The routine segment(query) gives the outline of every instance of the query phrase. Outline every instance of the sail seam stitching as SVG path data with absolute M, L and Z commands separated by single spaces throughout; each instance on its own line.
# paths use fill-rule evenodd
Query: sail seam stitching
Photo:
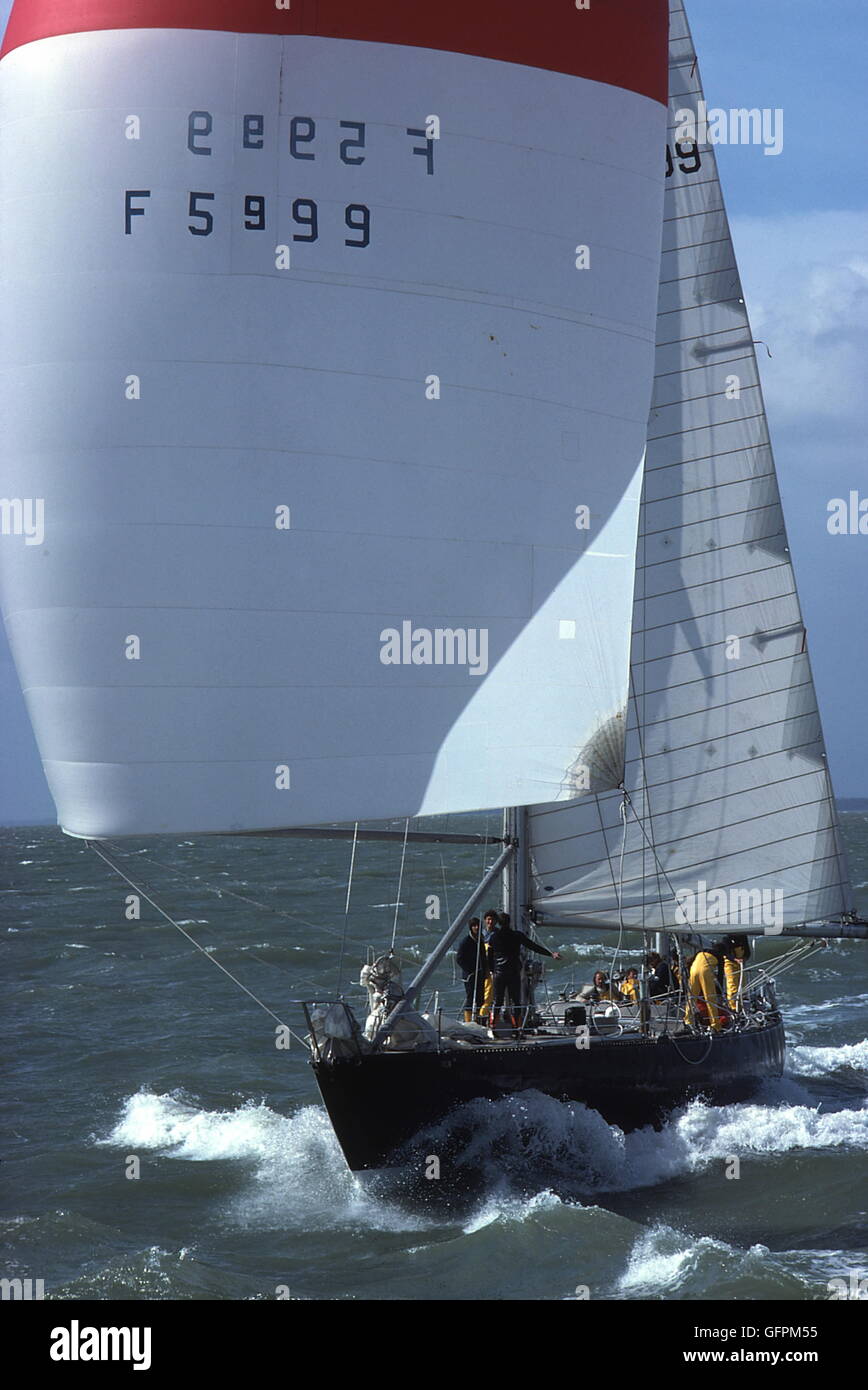
M 658 687 L 654 687 L 646 690 L 646 695 L 663 694 L 671 690 L 682 690 L 692 685 L 700 685 L 707 686 L 709 682 L 723 680 L 735 673 L 729 670 L 721 671 Z M 792 662 L 798 654 L 789 653 L 779 657 L 761 658 L 755 661 L 741 664 L 738 669 L 738 673 L 764 670 L 777 662 Z M 648 667 L 656 661 L 669 661 L 669 656 L 649 659 L 637 663 Z M 705 648 L 690 649 L 690 656 L 701 650 L 709 650 L 719 646 L 719 643 L 707 644 Z M 696 712 L 709 708 L 703 705 Z M 780 689 L 792 688 L 788 686 Z M 674 718 L 683 716 L 669 716 Z
M 821 887 L 807 888 L 784 894 L 784 901 L 805 898 L 818 893 L 827 893 L 833 888 L 843 886 L 844 880 L 838 880 L 831 883 L 824 883 Z M 834 853 L 821 856 L 794 864 L 790 863 L 766 871 L 767 875 L 828 862 L 837 857 Z M 768 848 L 787 843 L 789 839 L 800 837 L 786 837 L 785 839 L 771 842 L 767 845 L 751 847 L 717 858 L 715 862 L 720 864 L 725 858 L 742 856 L 754 848 Z M 699 860 L 690 864 L 678 866 L 677 872 L 680 879 L 692 870 L 700 869 L 710 861 Z M 571 895 L 577 898 L 599 892 L 598 888 L 589 887 L 585 889 L 570 888 Z M 583 865 L 569 865 L 553 870 L 551 875 L 565 873 L 571 873 Z M 715 883 L 715 888 L 724 888 L 733 887 L 745 881 L 736 878 L 728 883 Z M 624 879 L 624 886 L 643 882 L 645 876 Z
M 773 786 L 783 786 L 790 782 L 821 775 L 822 769 L 815 768 L 793 774 L 789 777 L 778 778 L 762 783 L 754 783 L 747 789 L 742 788 L 731 791 L 724 791 L 718 795 L 698 801 L 691 800 L 676 806 L 671 806 L 661 815 L 669 816 L 704 806 L 721 805 L 730 799 L 744 796 L 746 791 L 752 793 Z M 595 829 L 539 840 L 537 844 L 554 845 L 592 836 L 598 834 Z M 546 816 L 557 815 L 562 808 L 551 810 L 544 810 L 533 806 L 530 810 L 532 818 L 539 820 Z M 797 809 L 804 805 L 815 804 L 817 798 L 805 802 L 797 803 L 792 807 L 780 808 L 784 810 Z M 760 759 L 748 759 L 743 761 L 754 763 L 764 758 L 777 755 L 777 751 L 772 754 L 763 754 Z M 657 786 L 673 786 L 675 781 L 655 784 Z M 595 858 L 584 862 L 590 864 L 596 863 Z M 729 768 L 740 764 L 728 764 Z
M 752 444 L 747 444 L 737 448 L 678 460 L 668 463 L 661 463 L 648 468 L 649 472 L 661 472 L 669 468 L 680 468 L 694 463 L 720 459 L 740 454 L 746 454 L 769 446 L 768 439 Z M 756 475 L 750 474 L 748 478 Z
M 678 376 L 685 377 L 697 372 L 710 372 L 716 370 L 719 365 L 742 361 L 755 362 L 755 354 L 751 352 L 734 358 L 725 358 L 716 355 L 714 363 L 702 363 L 695 366 L 683 366 L 667 372 L 659 372 L 655 374 L 655 382 L 661 381 L 670 376 Z M 669 405 L 688 403 L 697 398 L 686 395 L 678 397 L 672 401 L 659 403 L 658 408 L 664 408 Z M 744 344 L 738 343 L 732 345 L 731 351 L 738 351 Z
M 647 503 L 646 506 L 654 506 L 672 500 L 694 496 L 702 492 L 714 492 L 723 488 L 750 484 L 766 478 L 777 478 L 774 469 L 764 473 L 747 475 L 746 477 L 711 483 L 699 487 L 686 489 L 679 493 L 657 497 Z
M 761 411 L 750 415 L 737 417 L 734 421 L 708 423 L 692 427 L 686 430 L 674 431 L 659 435 L 648 435 L 648 441 L 649 445 L 664 439 L 680 437 L 690 434 L 698 433 L 704 430 L 737 425 L 744 425 L 752 420 L 764 418 L 765 412 Z
M 699 280 L 715 275 L 727 274 L 739 268 L 734 264 L 713 268 L 706 271 L 695 270 L 685 275 L 673 277 L 665 280 L 659 280 L 659 286 L 690 282 L 695 284 Z M 678 306 L 682 308 L 695 308 L 704 303 L 715 304 L 722 302 L 716 297 L 706 301 L 698 300 L 687 306 Z M 657 314 L 667 313 L 672 311 L 659 310 Z M 687 248 L 677 248 L 676 254 Z M 661 255 L 674 253 L 665 252 Z

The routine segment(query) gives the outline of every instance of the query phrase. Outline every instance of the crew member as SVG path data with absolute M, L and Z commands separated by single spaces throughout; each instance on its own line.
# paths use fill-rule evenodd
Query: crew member
M 604 971 L 598 970 L 593 977 L 593 983 L 584 986 L 577 996 L 580 1001 L 589 1002 L 613 1001 L 614 997 L 610 988 L 608 978 Z
M 486 975 L 482 1008 L 480 1014 L 482 1019 L 490 1022 L 491 1012 L 494 1001 L 494 988 L 493 979 L 490 969 L 490 955 L 489 958 L 489 973 Z M 491 934 L 496 928 L 498 924 L 499 913 L 495 909 L 490 909 L 484 914 L 483 923 L 483 938 L 487 948 Z
M 722 943 L 714 943 L 712 947 L 699 949 L 693 959 L 689 975 L 689 996 L 685 1012 L 685 1022 L 691 1022 L 694 1012 L 702 1016 L 706 1016 L 711 1030 L 716 1032 L 721 1030 L 722 1025 L 719 1007 L 721 1001 L 718 982 L 720 964 L 724 957 L 724 948 Z
M 483 1006 L 486 981 L 490 980 L 487 951 L 484 941 L 481 937 L 479 919 L 475 917 L 470 920 L 467 934 L 456 951 L 457 964 L 462 973 L 465 989 L 464 1023 L 474 1022 L 474 1010 L 480 1011 Z
M 631 966 L 626 971 L 625 977 L 619 986 L 622 997 L 626 1002 L 635 1004 L 639 1002 L 639 977 L 637 967 Z
M 751 951 L 747 934 L 728 936 L 725 943 L 727 950 L 724 960 L 724 972 L 726 997 L 730 1008 L 737 1010 L 740 1006 L 745 964 L 751 957 Z
M 675 990 L 680 990 L 681 986 L 681 968 L 677 951 L 673 950 L 670 959 L 669 967 L 673 986 Z
M 522 946 L 554 959 L 560 959 L 559 953 L 550 951 L 523 933 L 512 928 L 508 914 L 499 914 L 498 924 L 492 932 L 488 942 L 494 985 L 494 1006 L 492 1014 L 492 1029 L 496 1028 L 507 991 L 514 1009 L 519 1011 L 521 1003 L 521 950 Z M 513 1026 L 518 1028 L 518 1021 L 514 1015 Z
M 657 952 L 651 952 L 647 958 L 646 964 L 650 972 L 648 976 L 649 995 L 652 999 L 664 996 L 670 992 L 671 986 L 671 975 L 669 967 Z

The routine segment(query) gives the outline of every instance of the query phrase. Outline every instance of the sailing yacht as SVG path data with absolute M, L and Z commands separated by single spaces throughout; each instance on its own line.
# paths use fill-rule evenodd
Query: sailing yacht
M 638 531 L 624 772 L 607 764 L 607 747 L 588 760 L 608 792 L 513 810 L 504 824 L 509 860 L 507 903 L 523 928 L 640 931 L 673 966 L 679 986 L 663 997 L 649 998 L 644 968 L 640 1003 L 534 1003 L 534 967 L 524 967 L 524 1029 L 514 1038 L 479 1036 L 480 1030 L 424 1014 L 392 1044 L 400 1060 L 389 1057 L 390 1030 L 411 1010 L 439 954 L 435 952 L 405 992 L 371 994 L 375 1030 L 343 1026 L 338 1003 L 313 1015 L 316 1078 L 350 1166 L 364 1169 L 400 1159 L 416 1130 L 477 1097 L 500 1098 L 527 1089 L 586 1104 L 623 1129 L 657 1123 L 677 1105 L 698 1094 L 719 1103 L 745 1099 L 784 1070 L 784 1032 L 774 980 L 834 937 L 865 937 L 868 928 L 855 917 L 766 421 L 755 351 L 712 146 L 677 137 L 704 98 L 697 58 L 682 0 L 670 0 L 669 101 L 654 378 Z M 729 932 L 800 939 L 789 952 L 743 971 L 740 989 L 718 1032 L 695 1009 L 685 968 L 696 950 Z M 461 927 L 490 889 L 489 879 L 460 916 Z
M 406 988 L 393 952 L 366 962 L 367 1020 L 345 998 L 306 1005 L 313 1071 L 351 1169 L 397 1163 L 416 1129 L 468 1101 L 530 1089 L 591 1105 L 620 1126 L 652 1123 L 691 1094 L 738 1098 L 783 1069 L 784 1033 L 769 969 L 753 966 L 718 1030 L 699 1017 L 688 988 L 688 959 L 711 930 L 799 938 L 775 973 L 837 936 L 866 936 L 855 920 L 748 322 L 712 147 L 678 134 L 704 97 L 682 0 L 606 0 L 532 16 L 515 0 L 415 9 L 401 0 L 292 6 L 251 17 L 249 5 L 83 0 L 63 15 L 45 0 L 15 0 L 0 64 L 5 475 L 19 502 L 43 502 L 45 541 L 2 548 L 0 577 L 6 626 L 61 825 L 111 860 L 108 841 L 130 834 L 376 835 L 358 822 L 406 817 L 403 839 L 469 839 L 460 833 L 408 829 L 413 818 L 508 806 L 502 844 L 483 880 Z M 479 906 L 503 879 L 506 908 L 518 927 L 640 933 L 677 967 L 677 989 L 652 999 L 643 966 L 636 1001 L 536 1001 L 534 970 L 526 968 L 516 1037 L 420 1009 L 422 991 Z

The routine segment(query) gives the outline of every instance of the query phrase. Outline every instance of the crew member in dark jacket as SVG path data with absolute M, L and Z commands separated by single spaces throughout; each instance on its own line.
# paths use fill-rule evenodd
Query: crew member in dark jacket
M 650 972 L 648 976 L 649 997 L 654 998 L 668 994 L 671 988 L 671 975 L 669 967 L 657 952 L 651 952 L 647 958 L 646 964 Z
M 456 960 L 463 977 L 465 989 L 464 1023 L 474 1022 L 476 1013 L 482 1008 L 489 969 L 486 944 L 480 935 L 480 921 L 475 917 L 470 920 L 468 932 L 457 949 Z
M 497 926 L 491 934 L 488 943 L 494 986 L 494 1007 L 492 1015 L 492 1028 L 496 1027 L 508 991 L 513 1008 L 519 1010 L 521 1002 L 521 950 L 523 946 L 536 952 L 554 959 L 560 959 L 559 953 L 552 952 L 523 933 L 511 927 L 508 914 L 502 913 Z

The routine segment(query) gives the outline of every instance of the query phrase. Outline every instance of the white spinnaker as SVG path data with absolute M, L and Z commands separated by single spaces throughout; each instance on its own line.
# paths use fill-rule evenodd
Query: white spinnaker
M 700 147 L 701 169 L 689 148 L 681 158 L 675 149 L 676 111 L 696 108 L 703 92 L 682 0 L 671 0 L 669 148 L 674 159 L 665 197 L 654 397 L 650 416 L 637 567 L 625 785 L 632 802 L 623 861 L 623 922 L 653 930 L 682 925 L 705 885 L 706 922 L 771 926 L 823 920 L 851 909 L 850 892 L 793 571 L 787 543 L 754 350 L 712 147 Z M 535 907 L 549 916 L 578 923 L 618 923 L 617 885 L 621 880 L 621 796 L 617 792 L 566 806 L 532 807 L 529 817 Z M 693 893 L 677 916 L 676 891 Z
M 45 543 L 1 545 L 4 618 L 61 824 L 79 836 L 250 829 L 547 801 L 563 794 L 581 750 L 604 745 L 599 786 L 617 781 L 627 677 L 641 458 L 651 386 L 662 185 L 657 159 L 666 119 L 661 103 L 613 85 L 466 55 L 350 40 L 147 30 L 75 34 L 24 44 L 0 64 L 2 211 L 0 218 L 0 399 L 4 424 L 4 493 L 45 500 Z M 383 632 L 423 634 L 399 665 L 383 664 Z M 434 111 L 442 124 L 430 176 L 423 125 Z M 485 631 L 485 659 L 462 660 L 462 639 L 478 651 Z M 242 147 L 243 116 L 253 112 L 255 140 Z M 592 269 L 577 267 L 577 245 L 588 245 Z M 291 269 L 275 264 L 280 244 L 291 247 Z M 590 529 L 576 528 L 579 506 L 590 508 Z M 581 640 L 603 615 L 603 637 Z

